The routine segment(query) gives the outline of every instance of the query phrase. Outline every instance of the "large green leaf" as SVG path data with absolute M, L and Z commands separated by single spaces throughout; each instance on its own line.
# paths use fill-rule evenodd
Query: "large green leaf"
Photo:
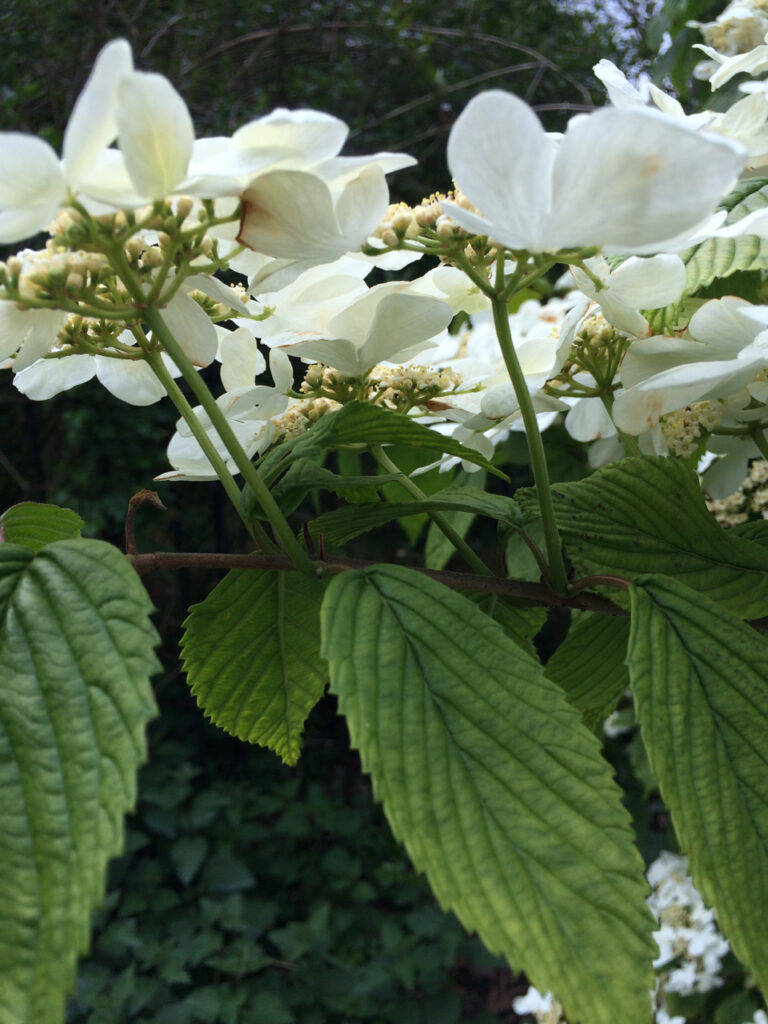
M 631 588 L 633 614 L 628 663 L 643 739 L 683 849 L 688 853 L 693 879 L 707 901 L 716 909 L 723 930 L 736 953 L 753 972 L 764 993 L 768 992 L 768 945 L 764 931 L 768 909 L 768 642 L 752 629 L 674 579 L 641 576 Z
M 683 462 L 669 457 L 628 458 L 599 470 L 584 480 L 552 486 L 555 514 L 569 558 L 589 571 L 612 573 L 631 578 L 640 573 L 658 573 L 674 576 L 746 619 L 768 614 L 768 548 L 720 527 L 705 506 L 696 473 Z M 516 498 L 524 510 L 538 507 L 534 491 L 517 491 Z
M 598 742 L 541 667 L 470 601 L 414 571 L 397 566 L 380 566 L 335 577 L 323 603 L 323 652 L 330 662 L 331 684 L 394 833 L 405 844 L 417 868 L 425 871 L 442 906 L 452 908 L 467 928 L 478 932 L 488 947 L 523 968 L 538 988 L 554 990 L 574 1024 L 645 1024 L 649 1021 L 653 947 L 641 862 L 609 766 L 601 759 Z
M 80 516 L 71 510 L 52 505 L 32 502 L 23 502 L 8 509 L 0 518 L 0 539 L 27 547 L 36 553 L 47 544 L 58 540 L 79 538 L 84 523 Z
M 309 525 L 310 532 L 314 537 L 321 533 L 329 544 L 342 545 L 353 538 L 391 520 L 434 511 L 461 512 L 487 516 L 509 525 L 516 525 L 522 521 L 519 509 L 513 499 L 468 487 L 456 488 L 444 488 L 428 499 L 399 502 L 390 501 L 377 504 L 347 506 L 321 515 Z
M 546 664 L 546 674 L 563 689 L 569 702 L 583 713 L 587 725 L 593 729 L 612 711 L 622 694 L 629 687 L 629 678 L 625 663 L 630 626 L 629 619 L 594 613 L 583 613 L 572 625 L 566 638 Z
M 296 764 L 301 751 L 302 734 L 306 716 L 322 695 L 328 676 L 320 655 L 319 613 L 324 584 L 300 574 L 275 571 L 236 570 L 229 572 L 204 601 L 190 608 L 182 641 L 183 660 L 193 695 L 212 722 L 239 738 L 271 748 L 288 764 Z
M 107 860 L 122 848 L 123 816 L 134 804 L 136 770 L 145 757 L 144 727 L 156 710 L 148 679 L 159 667 L 152 650 L 157 638 L 148 617 L 152 607 L 136 573 L 118 549 L 96 540 L 69 540 L 48 544 L 35 556 L 28 548 L 7 543 L 0 546 L 0 831 L 0 1024 L 56 1024 L 62 1019 L 64 998 L 73 980 L 76 957 L 88 947 L 91 911 L 103 897 Z

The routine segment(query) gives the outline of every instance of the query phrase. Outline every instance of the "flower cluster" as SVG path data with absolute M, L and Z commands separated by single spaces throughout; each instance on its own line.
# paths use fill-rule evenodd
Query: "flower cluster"
M 652 312 L 683 303 L 689 278 L 677 251 L 703 239 L 768 234 L 768 215 L 760 208 L 729 223 L 713 209 L 747 165 L 768 157 L 768 99 L 759 90 L 724 113 L 687 116 L 677 101 L 652 87 L 650 102 L 607 60 L 594 69 L 608 90 L 609 106 L 572 119 L 562 137 L 546 133 L 525 102 L 495 90 L 474 97 L 452 127 L 447 155 L 455 186 L 412 207 L 390 201 L 385 175 L 414 162 L 406 154 L 340 155 L 348 131 L 342 121 L 320 112 L 276 110 L 223 137 L 196 139 L 187 106 L 165 77 L 137 71 L 128 44 L 118 39 L 102 51 L 72 113 L 60 158 L 41 140 L 13 133 L 2 136 L 4 177 L 0 183 L 0 240 L 17 241 L 47 225 L 52 236 L 42 251 L 23 251 L 0 271 L 0 356 L 22 392 L 38 400 L 96 377 L 118 397 L 138 405 L 159 399 L 184 360 L 197 369 L 219 363 L 221 390 L 215 403 L 250 459 L 287 434 L 313 420 L 301 411 L 308 399 L 371 401 L 415 417 L 487 454 L 512 429 L 543 429 L 560 418 L 575 439 L 589 444 L 592 464 L 638 451 L 695 459 L 709 451 L 706 486 L 713 499 L 733 492 L 760 448 L 768 362 L 768 308 L 738 298 L 698 301 L 676 329 L 654 333 Z M 237 461 L 218 437 L 217 415 L 201 406 L 181 418 L 168 450 L 175 480 L 213 477 L 201 430 L 235 473 Z M 749 56 L 764 10 L 754 3 L 733 5 L 701 30 L 724 60 Z M 501 329 L 489 297 L 530 286 L 557 262 L 570 268 L 557 293 L 526 298 Z M 438 263 L 419 276 L 369 286 L 365 280 L 376 266 L 391 272 L 428 256 Z M 222 283 L 222 269 L 243 275 L 236 289 Z M 310 364 L 294 391 L 295 360 Z M 498 330 L 508 333 L 514 354 L 499 343 Z M 459 332 L 448 331 L 457 313 L 463 318 Z M 510 379 L 510 359 L 518 364 L 519 378 Z
M 660 926 L 654 935 L 660 953 L 654 962 L 657 973 L 657 982 L 654 994 L 655 1024 L 686 1024 L 686 1017 L 670 1014 L 667 1007 L 667 997 L 673 994 L 684 996 L 708 992 L 724 984 L 721 973 L 722 960 L 729 951 L 729 945 L 718 929 L 714 912 L 706 907 L 687 872 L 686 857 L 664 851 L 648 868 L 647 877 L 652 890 L 648 902 Z M 530 986 L 526 994 L 513 1000 L 515 1013 L 533 1018 L 537 1024 L 566 1024 L 561 1005 L 549 994 L 543 995 Z M 766 1024 L 765 1011 L 757 1010 L 754 1017 L 754 1024 Z

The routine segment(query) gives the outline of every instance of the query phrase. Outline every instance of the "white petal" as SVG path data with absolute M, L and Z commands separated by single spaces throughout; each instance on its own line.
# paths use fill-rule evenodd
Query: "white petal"
M 272 152 L 275 159 L 287 154 L 296 154 L 308 161 L 318 161 L 335 156 L 344 144 L 349 128 L 340 119 L 324 113 L 307 109 L 292 111 L 279 107 L 267 115 L 245 125 L 234 133 L 233 140 L 237 148 L 248 149 L 253 148 Z
M 91 379 L 96 371 L 95 358 L 89 355 L 74 355 L 59 359 L 40 359 L 14 376 L 14 386 L 32 400 L 46 400 L 63 391 L 74 387 Z
M 389 199 L 389 191 L 383 171 L 376 165 L 363 167 L 345 186 L 336 204 L 336 216 L 340 232 L 344 239 L 348 250 L 358 249 L 374 231 L 383 218 Z
M 201 307 L 186 294 L 179 292 L 173 297 L 168 306 L 161 310 L 162 318 L 180 346 L 191 361 L 198 367 L 208 366 L 215 358 L 218 347 L 217 335 L 213 324 Z
M 636 337 L 643 337 L 649 333 L 649 323 L 640 313 L 613 294 L 612 289 L 607 289 L 597 293 L 597 300 L 600 304 L 600 308 L 605 319 L 620 331 Z
M 716 205 L 721 196 L 730 189 L 746 162 L 746 150 L 736 143 L 715 136 L 702 134 L 653 110 L 604 108 L 589 115 L 580 115 L 572 119 L 557 156 L 553 178 L 553 202 L 546 233 L 547 248 L 594 244 L 633 247 L 668 238 L 697 225 Z
M 605 86 L 611 103 L 617 107 L 645 107 L 645 101 L 637 88 L 630 83 L 624 74 L 614 63 L 607 59 L 601 59 L 592 69 L 594 74 Z
M 225 390 L 229 392 L 244 387 L 252 387 L 256 376 L 265 370 L 266 364 L 263 356 L 259 350 L 253 333 L 242 327 L 233 332 L 228 332 L 226 337 L 222 339 L 220 344 L 221 366 L 221 380 Z
M 18 310 L 15 304 L 4 299 L 0 304 L 0 360 L 6 359 L 15 353 L 19 348 L 32 326 L 32 319 L 37 311 Z
M 574 439 L 583 442 L 611 437 L 616 435 L 616 429 L 610 416 L 599 398 L 581 399 L 575 402 L 565 418 L 565 428 Z
M 21 346 L 13 363 L 14 372 L 19 372 L 44 356 L 53 346 L 59 331 L 67 319 L 68 313 L 56 310 L 27 310 L 28 321 L 26 333 L 20 338 Z
M 314 258 L 328 262 L 344 254 L 345 247 L 336 252 L 341 240 L 329 187 L 321 178 L 307 172 L 291 170 L 279 170 L 260 175 L 243 194 L 243 218 L 238 241 L 260 253 L 296 260 L 306 260 Z
M 493 90 L 476 96 L 466 107 L 451 130 L 447 150 L 449 168 L 458 186 L 489 222 L 504 227 L 506 233 L 517 240 L 517 247 L 537 249 L 541 229 L 549 207 L 552 172 L 557 144 L 547 136 L 533 111 L 522 101 L 509 93 Z
M 103 386 L 118 399 L 134 406 L 147 406 L 155 403 L 165 396 L 165 390 L 145 360 L 128 360 L 96 355 L 96 375 Z
M 234 290 L 219 279 L 206 274 L 196 274 L 185 279 L 184 286 L 187 291 L 198 290 L 207 295 L 215 301 L 229 306 L 233 310 L 245 315 L 250 315 L 251 311 Z
M 81 175 L 104 148 L 108 147 L 117 137 L 118 131 L 115 109 L 117 86 L 122 77 L 131 73 L 133 69 L 133 63 L 130 45 L 124 40 L 118 39 L 107 44 L 99 53 L 85 87 L 77 98 L 64 135 L 63 148 L 63 161 L 67 178 L 71 184 L 76 185 Z
M 740 353 L 737 359 L 685 364 L 664 371 L 618 394 L 613 407 L 613 418 L 618 428 L 635 436 L 652 428 L 661 416 L 691 403 L 709 398 L 727 397 L 745 387 L 763 366 L 768 365 L 768 340 L 756 342 Z
M 194 140 L 194 130 L 189 112 L 184 101 L 165 77 L 154 73 L 134 72 L 118 81 L 116 114 L 119 133 L 119 145 L 134 187 L 139 194 L 151 199 L 165 198 L 186 176 Z
M 649 258 L 631 257 L 622 263 L 610 277 L 610 290 L 613 295 L 635 309 L 656 309 L 676 301 L 684 291 L 686 280 L 685 266 L 677 255 L 660 254 Z M 600 302 L 600 292 L 596 300 Z
M 694 313 L 689 324 L 689 332 L 698 340 L 706 343 L 723 354 L 730 352 L 735 354 L 745 346 L 751 343 L 760 329 L 760 321 L 755 321 L 751 315 L 762 307 L 753 307 L 746 301 L 737 297 L 727 296 L 719 300 L 713 300 L 704 304 Z
M 53 149 L 40 138 L 19 133 L 0 133 L 0 218 L 0 243 L 9 244 L 31 236 L 44 228 L 54 216 L 66 193 L 66 185 L 59 161 Z

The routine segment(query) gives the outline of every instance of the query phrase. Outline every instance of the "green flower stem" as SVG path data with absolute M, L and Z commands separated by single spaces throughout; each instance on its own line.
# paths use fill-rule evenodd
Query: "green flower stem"
M 506 366 L 515 391 L 523 419 L 533 475 L 542 518 L 552 586 L 556 593 L 563 595 L 567 593 L 567 581 L 560 538 L 555 519 L 545 452 L 533 405 L 511 336 L 506 300 L 497 295 L 492 300 L 492 309 L 496 331 Z
M 164 365 L 160 351 L 156 349 L 146 348 L 145 357 L 155 375 L 162 384 L 181 416 L 186 422 L 205 455 L 215 470 L 233 504 L 240 510 L 240 489 L 201 424 L 190 405 Z
M 184 420 L 217 474 L 227 494 L 247 529 L 251 532 L 251 527 L 242 509 L 240 489 L 190 405 L 164 364 L 159 349 L 144 348 L 146 360 Z M 263 537 L 257 539 L 264 551 L 268 552 L 274 548 L 259 526 Z
M 751 430 L 751 436 L 764 459 L 768 459 L 768 443 L 762 429 L 760 428 Z
M 459 535 L 443 514 L 437 511 L 428 513 L 430 518 L 450 541 L 465 560 L 476 572 L 485 575 L 494 575 L 489 568 Z M 414 499 L 422 501 L 428 498 L 412 479 L 402 472 L 379 445 L 372 445 L 370 449 L 377 462 L 389 473 L 400 476 L 398 482 Z
M 311 575 L 315 572 L 307 553 L 297 539 L 277 503 L 235 435 L 208 388 L 202 380 L 194 366 L 168 328 L 157 309 L 147 308 L 143 315 L 153 334 L 180 370 L 186 382 L 204 409 L 241 474 L 269 519 L 282 547 L 299 569 Z

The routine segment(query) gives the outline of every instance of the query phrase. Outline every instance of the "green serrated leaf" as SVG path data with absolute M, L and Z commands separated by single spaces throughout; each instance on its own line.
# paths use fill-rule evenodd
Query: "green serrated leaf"
M 88 947 L 91 910 L 103 899 L 107 860 L 122 849 L 123 815 L 134 805 L 136 770 L 145 758 L 144 727 L 156 710 L 148 679 L 160 667 L 152 651 L 157 639 L 149 618 L 152 607 L 136 573 L 118 549 L 97 540 L 66 540 L 48 544 L 33 557 L 28 547 L 0 545 L 0 588 L 5 596 L 0 627 L 0 842 L 0 1024 L 54 1024 L 62 1018 L 65 995 L 73 982 L 76 957 Z
M 298 458 L 315 456 L 327 450 L 357 445 L 398 444 L 457 457 L 478 465 L 506 481 L 507 476 L 477 451 L 435 431 L 406 415 L 364 402 L 354 401 L 346 404 L 340 409 L 319 419 L 305 434 L 275 447 L 259 462 L 259 471 L 269 484 Z
M 8 509 L 0 518 L 0 540 L 25 546 L 34 552 L 41 550 L 45 545 L 59 540 L 78 539 L 85 522 L 74 511 L 53 505 L 31 502 L 23 502 Z
M 539 665 L 470 601 L 414 571 L 395 565 L 341 574 L 331 582 L 322 608 L 323 652 L 330 662 L 332 691 L 338 695 L 352 738 L 396 836 L 404 842 L 417 868 L 426 873 L 442 907 L 451 907 L 468 929 L 477 931 L 488 947 L 524 969 L 537 988 L 554 990 L 572 1021 L 615 1024 L 619 1007 L 623 1024 L 649 1024 L 653 947 L 641 865 L 610 769 L 600 756 L 598 742 Z
M 594 728 L 613 710 L 622 694 L 629 686 L 629 678 L 625 663 L 630 626 L 630 619 L 593 613 L 584 613 L 572 625 L 566 638 L 546 664 L 546 675 L 563 689 L 569 702 L 581 711 L 589 728 Z
M 443 570 L 456 552 L 452 543 L 433 521 L 429 526 L 425 543 L 424 556 L 426 567 L 435 570 Z M 448 522 L 462 539 L 466 537 L 477 514 L 472 511 L 447 511 L 443 514 Z M 472 485 L 475 490 L 484 492 L 486 474 L 483 469 L 471 474 L 459 468 L 452 485 L 454 489 Z
M 389 501 L 373 505 L 344 507 L 321 515 L 310 524 L 309 529 L 312 537 L 322 533 L 327 543 L 334 545 L 342 545 L 355 537 L 391 520 L 435 511 L 456 512 L 469 512 L 473 515 L 484 515 L 510 525 L 520 521 L 520 512 L 512 499 L 467 487 L 457 488 L 450 487 L 442 490 L 426 500 L 414 500 L 402 502 Z
M 765 921 L 768 914 L 768 747 L 768 641 L 712 602 L 672 578 L 647 576 L 638 578 L 631 587 L 632 619 L 628 664 L 642 736 L 683 850 L 688 854 L 692 878 L 706 900 L 715 907 L 721 927 L 736 953 L 752 971 L 764 993 L 768 990 L 768 946 L 765 941 Z
M 315 488 L 333 492 L 350 501 L 358 501 L 362 503 L 373 502 L 377 500 L 376 490 L 386 483 L 399 480 L 399 474 L 341 476 L 308 459 L 298 459 L 291 467 L 275 488 L 273 492 L 277 498 L 284 490 L 295 487 L 308 489 Z
M 215 724 L 241 739 L 273 749 L 287 764 L 296 764 L 300 754 L 304 722 L 326 687 L 327 675 L 320 657 L 319 611 L 324 584 L 300 574 L 274 571 L 231 570 L 204 601 L 191 607 L 181 644 L 183 661 L 193 696 Z
M 514 599 L 499 595 L 486 595 L 471 596 L 484 613 L 499 623 L 509 637 L 525 650 L 538 662 L 539 659 L 534 640 L 546 621 L 547 609 L 541 606 L 526 607 L 519 604 Z
M 556 521 L 570 559 L 590 572 L 612 573 L 629 578 L 647 572 L 669 574 L 720 603 L 724 608 L 746 619 L 768 614 L 768 549 L 719 525 L 706 508 L 696 473 L 679 459 L 659 457 L 639 457 L 603 467 L 584 480 L 552 486 Z M 538 507 L 532 488 L 515 494 L 523 511 Z

